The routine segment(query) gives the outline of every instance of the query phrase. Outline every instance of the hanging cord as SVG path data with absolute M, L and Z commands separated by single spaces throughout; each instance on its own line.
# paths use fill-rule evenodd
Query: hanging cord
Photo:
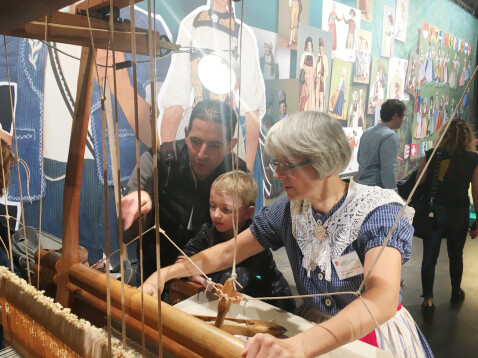
M 38 239 L 38 245 L 37 250 L 41 250 L 42 224 L 42 217 L 43 197 L 42 193 L 43 185 L 44 151 L 44 137 L 40 135 L 41 141 L 41 152 L 40 175 L 40 191 L 39 214 Z M 44 61 L 43 72 L 43 87 L 42 100 L 43 104 L 42 117 L 42 133 L 44 133 L 45 114 L 46 100 L 45 102 L 46 84 L 47 55 L 47 47 L 43 46 Z M 40 290 L 40 282 L 41 262 L 41 256 L 43 255 L 38 255 L 37 262 L 38 268 L 37 285 L 37 289 Z M 47 40 L 48 28 L 48 18 L 49 17 L 45 16 L 44 39 L 45 44 Z M 29 189 L 29 169 L 27 175 L 27 185 L 28 195 L 30 198 Z M 26 162 L 25 164 L 27 169 Z M 31 197 L 30 200 L 31 203 Z
M 140 285 L 142 286 L 144 281 L 143 258 L 143 244 L 142 225 L 141 202 L 141 186 L 140 159 L 139 136 L 139 121 L 138 104 L 137 77 L 136 54 L 136 36 L 135 27 L 134 0 L 130 0 L 130 12 L 131 36 L 132 58 L 133 79 L 134 99 L 135 131 L 135 147 L 137 168 L 138 214 L 140 254 Z M 145 354 L 145 343 L 144 320 L 144 292 L 141 290 L 141 333 L 142 351 L 143 357 Z
M 21 222 L 24 223 L 24 209 L 23 207 L 21 179 L 20 177 L 18 149 L 15 124 L 15 115 L 13 103 L 13 98 L 11 88 L 11 84 L 10 77 L 8 56 L 7 47 L 6 35 L 4 33 L 4 42 L 7 74 L 9 87 L 10 104 L 12 116 L 13 138 L 15 145 L 15 154 L 14 158 L 16 163 L 17 176 L 19 189 L 20 202 L 21 212 Z M 25 248 L 26 258 L 27 274 L 28 282 L 31 286 L 31 278 L 29 261 L 28 250 L 28 246 L 25 225 L 23 225 L 23 229 Z M 12 259 L 12 251 L 10 229 L 9 217 L 8 212 L 8 205 L 5 205 L 6 209 L 7 217 L 7 226 L 9 239 L 10 251 L 10 256 Z M 11 260 L 11 267 L 13 272 L 13 263 Z M 7 201 L 5 199 L 5 204 Z
M 109 260 L 109 226 L 108 203 L 107 176 L 107 166 L 105 170 L 106 160 L 106 149 L 105 118 L 105 101 L 106 73 L 108 67 L 105 68 L 104 84 L 101 83 L 98 71 L 96 52 L 94 42 L 89 13 L 89 0 L 86 1 L 86 11 L 92 51 L 94 59 L 95 72 L 98 85 L 98 89 L 100 94 L 102 121 L 103 159 L 103 168 L 105 175 L 104 185 L 105 213 L 105 238 L 106 260 L 106 264 L 107 298 L 107 320 L 108 342 L 108 349 L 111 354 L 111 308 L 110 285 L 110 274 L 109 269 L 110 265 Z M 106 57 L 106 64 L 107 66 L 110 43 L 108 43 Z M 125 337 L 123 337 L 123 348 L 126 349 Z M 110 29 L 108 27 L 108 33 L 110 33 Z M 122 285 L 123 283 L 123 274 L 122 276 Z
M 159 196 L 158 187 L 159 183 L 157 162 L 158 150 L 157 142 L 158 138 L 157 131 L 157 119 L 156 88 L 156 52 L 157 51 L 155 37 L 156 33 L 156 17 L 153 26 L 152 22 L 151 0 L 147 0 L 148 12 L 148 41 L 150 76 L 151 80 L 150 84 L 151 96 L 151 103 L 150 118 L 153 154 L 153 170 L 154 204 L 155 222 L 159 227 Z M 157 295 L 158 311 L 158 357 L 163 358 L 162 324 L 161 319 L 161 294 L 160 291 Z M 159 231 L 155 229 L 155 241 L 156 259 L 157 281 L 156 283 L 159 291 L 161 276 L 160 273 L 161 264 L 160 255 L 160 238 Z M 155 6 L 156 2 L 154 2 L 154 15 L 155 13 Z
M 114 104 L 115 108 L 114 113 L 115 129 L 116 127 L 115 136 L 116 166 L 118 173 L 116 177 L 117 184 L 114 188 L 116 191 L 116 196 L 119 201 L 117 205 L 119 243 L 120 261 L 121 287 L 121 311 L 122 317 L 121 321 L 122 327 L 122 338 L 123 346 L 125 346 L 126 339 L 125 296 L 124 273 L 124 260 L 125 246 L 123 240 L 123 229 L 121 199 L 121 190 L 122 186 L 121 184 L 119 138 L 118 98 L 117 94 L 118 92 L 116 71 L 113 69 L 113 90 L 115 94 L 115 99 Z M 115 30 L 115 26 L 113 16 L 110 15 L 114 13 L 114 3 L 110 0 L 110 14 L 109 23 L 112 51 L 113 68 L 116 68 Z

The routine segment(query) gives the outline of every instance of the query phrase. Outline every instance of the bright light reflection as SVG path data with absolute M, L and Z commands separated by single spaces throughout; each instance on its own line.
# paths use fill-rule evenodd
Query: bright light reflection
M 202 84 L 210 91 L 217 94 L 228 94 L 234 86 L 236 82 L 236 76 L 234 71 L 232 71 L 227 61 L 218 55 L 207 55 L 200 60 L 197 69 L 199 78 Z

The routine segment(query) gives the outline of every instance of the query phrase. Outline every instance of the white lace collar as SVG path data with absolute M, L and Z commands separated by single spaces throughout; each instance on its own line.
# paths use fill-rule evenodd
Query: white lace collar
M 362 224 L 367 215 L 377 207 L 396 202 L 403 205 L 403 201 L 394 191 L 357 184 L 351 179 L 346 199 L 341 206 L 323 223 L 314 219 L 312 205 L 308 200 L 292 201 L 290 206 L 292 222 L 292 232 L 303 255 L 302 266 L 307 272 L 308 277 L 318 266 L 325 274 L 326 280 L 331 281 L 331 260 L 341 255 L 350 244 L 357 239 Z M 405 216 L 410 223 L 413 217 L 413 209 L 407 208 Z

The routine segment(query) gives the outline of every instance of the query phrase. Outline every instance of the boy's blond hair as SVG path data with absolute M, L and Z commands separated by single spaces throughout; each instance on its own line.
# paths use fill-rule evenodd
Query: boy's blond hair
M 251 174 L 239 170 L 237 171 L 231 171 L 223 174 L 217 177 L 213 183 L 211 187 L 214 191 L 223 193 L 233 196 L 235 189 L 237 192 L 237 197 L 240 198 L 245 206 L 250 206 L 255 205 L 255 203 L 258 191 L 258 187 L 253 178 Z

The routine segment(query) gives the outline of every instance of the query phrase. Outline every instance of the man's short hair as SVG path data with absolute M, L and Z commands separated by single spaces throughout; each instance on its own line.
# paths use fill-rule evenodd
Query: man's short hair
M 258 187 L 251 174 L 239 170 L 227 172 L 221 175 L 216 178 L 211 187 L 216 193 L 224 193 L 232 196 L 236 190 L 238 198 L 242 199 L 243 205 L 248 206 L 256 205 L 255 204 L 258 191 Z
M 380 112 L 380 117 L 383 122 L 387 122 L 391 121 L 393 116 L 397 113 L 401 117 L 406 109 L 406 106 L 402 101 L 394 99 L 390 99 L 388 100 L 382 104 Z
M 197 103 L 192 110 L 189 122 L 189 128 L 191 131 L 194 119 L 198 119 L 209 122 L 217 123 L 222 125 L 224 129 L 224 135 L 228 142 L 230 142 L 237 122 L 237 114 L 230 106 L 223 102 L 216 100 L 204 100 Z

